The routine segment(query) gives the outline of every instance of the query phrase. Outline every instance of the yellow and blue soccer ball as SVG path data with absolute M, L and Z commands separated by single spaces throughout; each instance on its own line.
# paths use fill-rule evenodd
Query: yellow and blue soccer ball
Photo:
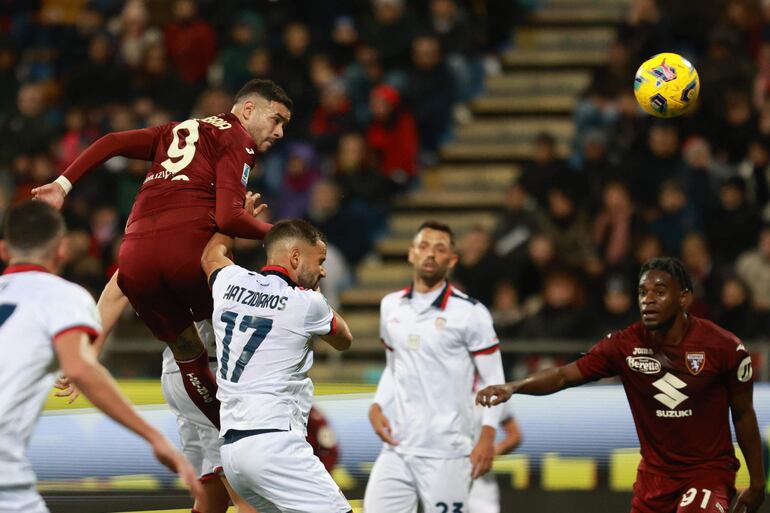
M 673 53 L 661 53 L 654 56 L 642 64 L 637 71 L 634 82 L 634 92 L 637 100 L 642 109 L 653 116 L 666 118 L 673 117 L 686 113 L 695 104 L 699 94 L 700 84 L 697 72 L 691 63 L 680 55 Z

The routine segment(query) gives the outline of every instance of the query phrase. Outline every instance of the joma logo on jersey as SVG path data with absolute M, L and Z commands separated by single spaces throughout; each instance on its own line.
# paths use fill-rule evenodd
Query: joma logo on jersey
M 627 364 L 631 370 L 645 374 L 656 374 L 660 372 L 662 367 L 660 362 L 654 358 L 643 356 L 628 356 L 626 359 Z
M 666 373 L 663 377 L 652 383 L 653 386 L 662 392 L 653 397 L 673 411 L 681 403 L 689 398 L 688 396 L 679 391 L 687 386 L 685 382 L 670 373 Z M 669 415 L 657 415 L 660 416 L 671 416 Z M 683 416 L 690 416 L 688 415 L 680 415 Z
M 654 352 L 652 348 L 640 347 L 635 347 L 633 350 L 633 354 L 634 356 L 641 355 L 650 355 L 654 354 Z

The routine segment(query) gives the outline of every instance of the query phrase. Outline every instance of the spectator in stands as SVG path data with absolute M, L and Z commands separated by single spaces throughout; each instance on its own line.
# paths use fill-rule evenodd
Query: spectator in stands
M 419 133 L 420 147 L 424 155 L 424 162 L 435 162 L 438 149 L 450 136 L 452 110 L 458 95 L 454 77 L 443 56 L 438 38 L 431 35 L 421 35 L 414 38 L 412 45 L 412 65 L 407 77 L 407 83 L 404 92 L 404 100 L 414 115 Z
M 85 110 L 79 107 L 72 107 L 67 112 L 65 119 L 65 131 L 56 142 L 53 151 L 56 159 L 55 163 L 56 169 L 66 169 L 84 149 L 97 139 L 99 133 L 94 126 L 89 126 Z
M 377 50 L 370 46 L 362 45 L 356 50 L 356 60 L 345 71 L 344 78 L 349 96 L 351 100 L 358 125 L 365 128 L 371 121 L 370 100 L 372 90 L 379 85 L 387 84 L 397 89 L 404 88 L 406 81 L 405 74 L 398 70 L 386 72 L 381 63 Z
M 281 188 L 276 203 L 273 209 L 277 219 L 300 217 L 309 207 L 310 196 L 314 185 L 320 180 L 321 176 L 318 156 L 313 146 L 306 142 L 293 142 L 288 144 Z
M 753 307 L 767 314 L 770 309 L 770 224 L 764 224 L 759 234 L 759 241 L 755 249 L 744 252 L 738 259 L 735 266 L 738 276 L 743 279 L 750 289 Z
M 183 82 L 197 85 L 196 89 L 201 89 L 209 67 L 217 57 L 217 36 L 211 24 L 199 16 L 196 0 L 176 0 L 173 7 L 173 21 L 165 26 L 165 43 L 168 55 Z
M 372 14 L 366 21 L 363 29 L 362 38 L 366 44 L 374 48 L 377 52 L 384 68 L 388 70 L 396 68 L 404 69 L 408 67 L 411 43 L 416 31 L 416 23 L 413 14 L 404 0 L 371 0 Z
M 134 98 L 148 98 L 161 107 L 172 112 L 175 117 L 185 117 L 196 95 L 196 91 L 182 82 L 174 71 L 168 64 L 166 52 L 162 44 L 158 43 L 148 47 L 145 53 L 140 68 L 132 76 L 131 91 Z
M 577 340 L 588 335 L 590 321 L 584 308 L 584 297 L 579 281 L 573 273 L 562 270 L 552 270 L 545 277 L 542 293 L 543 301 L 543 306 L 534 316 L 524 319 L 517 331 L 517 336 L 526 339 L 553 339 L 557 338 Z
M 319 104 L 314 111 L 310 127 L 310 131 L 317 149 L 322 155 L 332 155 L 336 149 L 340 138 L 344 133 L 353 131 L 356 127 L 356 122 L 352 107 L 346 92 L 344 83 L 340 80 L 333 80 L 325 85 L 321 91 Z
M 458 248 L 459 259 L 453 271 L 453 281 L 462 291 L 478 300 L 487 307 L 491 307 L 493 300 L 497 283 L 500 278 L 502 270 L 502 263 L 491 248 L 491 236 L 488 230 L 480 225 L 474 225 L 462 235 L 459 241 Z
M 603 204 L 604 189 L 608 182 L 622 179 L 618 169 L 610 160 L 608 152 L 608 139 L 604 132 L 599 130 L 590 130 L 583 138 L 582 148 L 576 166 L 580 173 L 585 177 L 588 194 L 587 199 L 587 206 L 591 212 L 596 212 Z
M 332 60 L 336 67 L 342 69 L 347 67 L 354 61 L 356 48 L 361 43 L 356 22 L 351 16 L 344 15 L 335 19 L 332 30 L 331 54 Z
M 387 233 L 387 217 L 389 209 L 389 202 L 398 189 L 398 185 L 378 172 L 368 164 L 366 157 L 367 149 L 365 139 L 359 133 L 349 133 L 342 136 L 339 141 L 333 177 L 341 189 L 344 206 L 357 212 L 362 216 L 361 220 L 367 225 L 367 230 L 375 241 L 381 239 Z
M 490 311 L 492 315 L 494 324 L 499 337 L 510 337 L 515 336 L 518 323 L 525 317 L 525 312 L 519 302 L 519 297 L 517 291 L 510 282 L 503 280 L 497 282 L 495 289 L 493 301 Z
M 271 76 L 272 72 L 272 59 L 269 50 L 265 48 L 256 48 L 251 53 L 247 62 L 247 68 L 252 77 L 265 79 Z
M 316 93 L 310 80 L 309 69 L 311 36 L 308 27 L 303 23 L 296 21 L 286 24 L 282 34 L 283 46 L 275 53 L 273 61 L 281 64 L 272 69 L 275 81 L 281 85 L 294 102 L 292 121 L 287 127 L 288 131 L 287 138 L 303 138 L 307 135 L 309 121 L 312 114 L 312 110 L 316 103 Z
M 125 101 L 128 96 L 129 77 L 125 70 L 115 64 L 114 60 L 115 54 L 112 40 L 107 33 L 98 33 L 92 37 L 88 45 L 88 52 L 84 59 L 73 64 L 65 88 L 65 98 L 74 105 L 92 108 L 119 101 Z
M 591 330 L 591 337 L 601 337 L 615 331 L 623 329 L 638 320 L 638 312 L 636 307 L 634 289 L 628 279 L 622 275 L 610 275 L 605 282 L 602 304 L 599 317 L 596 324 L 596 328 Z
M 493 233 L 496 254 L 507 262 L 511 263 L 515 261 L 520 254 L 525 251 L 528 241 L 539 228 L 539 224 L 542 220 L 542 213 L 521 182 L 517 178 L 507 188 L 505 198 L 504 209 L 498 218 Z
M 724 328 L 734 333 L 742 339 L 747 340 L 757 337 L 763 337 L 767 336 L 768 323 L 766 319 L 766 314 L 761 313 L 753 308 L 749 288 L 743 280 L 734 276 L 725 280 L 721 287 L 720 301 L 715 313 L 714 321 Z
M 575 192 L 560 184 L 556 183 L 550 186 L 547 193 L 547 210 L 541 229 L 553 240 L 556 253 L 562 262 L 574 268 L 581 268 L 590 260 L 596 256 L 591 242 L 589 221 L 586 212 L 578 206 L 574 197 Z
M 16 95 L 19 87 L 19 81 L 16 74 L 17 54 L 14 48 L 7 42 L 0 43 L 0 121 L 12 113 L 14 108 Z
M 230 30 L 229 42 L 218 55 L 218 63 L 221 68 L 222 76 L 222 85 L 227 91 L 234 93 L 247 81 L 253 77 L 249 74 L 248 63 L 253 51 L 261 44 L 264 38 L 264 24 L 262 18 L 258 13 L 251 11 L 239 12 Z
M 722 273 L 719 266 L 714 263 L 707 241 L 700 233 L 692 232 L 683 239 L 680 253 L 682 262 L 691 276 L 693 284 L 692 299 L 688 311 L 699 317 L 711 318 L 714 309 L 718 303 L 722 279 Z
M 728 90 L 724 96 L 723 122 L 717 124 L 714 137 L 715 152 L 721 160 L 726 161 L 732 165 L 738 164 L 746 154 L 749 143 L 757 134 L 757 116 L 753 111 L 748 93 L 742 90 Z
M 457 99 L 464 102 L 469 100 L 479 92 L 483 86 L 483 78 L 480 73 L 476 49 L 473 38 L 474 31 L 470 19 L 464 9 L 457 5 L 456 0 L 430 0 L 428 18 L 428 27 L 439 40 L 441 48 L 446 56 L 446 60 L 454 77 L 454 82 L 457 86 Z
M 46 109 L 48 105 L 44 84 L 34 83 L 29 83 L 21 86 L 17 94 L 16 109 L 11 115 L 0 121 L 0 165 L 5 166 L 21 155 L 28 155 L 47 150 L 55 133 L 55 126 L 46 118 Z
M 728 178 L 732 173 L 730 167 L 718 161 L 713 157 L 710 144 L 705 137 L 695 135 L 685 141 L 682 151 L 685 164 L 682 180 L 687 196 L 700 216 L 706 215 L 707 211 L 712 208 L 715 200 L 715 193 L 722 181 Z
M 610 181 L 604 188 L 602 209 L 598 212 L 593 221 L 592 232 L 592 242 L 597 249 L 600 257 L 608 267 L 616 269 L 634 267 L 631 263 L 633 238 L 641 229 L 641 222 L 637 215 L 627 187 L 624 183 L 617 181 Z
M 370 102 L 370 107 L 372 118 L 367 130 L 367 143 L 374 153 L 377 168 L 380 173 L 399 185 L 403 189 L 407 188 L 418 173 L 417 156 L 419 145 L 419 138 L 414 117 L 408 109 L 402 105 L 401 96 L 394 87 L 387 85 L 381 85 L 372 90 Z
M 656 209 L 658 197 L 662 185 L 665 181 L 680 178 L 683 166 L 679 153 L 679 136 L 676 126 L 667 121 L 658 121 L 650 128 L 646 146 L 639 151 L 630 153 L 626 161 L 622 166 L 622 172 L 627 174 L 630 188 L 638 205 L 643 209 L 642 214 L 644 219 L 649 220 Z
M 748 202 L 764 217 L 769 218 L 766 211 L 768 206 L 770 206 L 770 140 L 766 137 L 756 137 L 749 145 L 748 152 L 745 159 L 738 169 L 738 174 L 746 181 Z
M 746 196 L 746 184 L 740 176 L 733 176 L 722 183 L 719 189 L 718 205 L 709 212 L 706 219 L 706 232 L 715 256 L 720 263 L 731 263 L 742 253 L 755 245 L 761 222 L 757 209 L 748 202 Z
M 149 15 L 144 0 L 128 0 L 125 4 L 120 17 L 118 27 L 118 61 L 130 69 L 138 69 L 143 62 L 145 53 L 148 48 L 162 42 L 163 37 L 158 29 L 149 25 Z
M 515 265 L 509 266 L 510 278 L 520 300 L 523 304 L 541 291 L 545 274 L 556 263 L 557 255 L 554 243 L 551 237 L 544 233 L 539 233 L 532 236 L 527 245 L 527 251 Z
M 657 215 L 650 224 L 650 229 L 661 241 L 665 253 L 674 255 L 678 254 L 683 240 L 686 234 L 700 229 L 700 220 L 692 204 L 688 200 L 680 183 L 675 180 L 668 180 L 661 185 L 659 195 Z
M 355 267 L 371 249 L 372 243 L 366 229 L 366 225 L 343 208 L 340 189 L 332 180 L 321 180 L 315 184 L 312 189 L 308 209 L 303 217 L 320 229 L 327 236 L 328 244 L 336 246 L 343 254 L 349 267 Z
M 524 187 L 536 200 L 541 207 L 546 208 L 548 201 L 548 189 L 551 184 L 559 184 L 565 187 L 570 187 L 567 178 L 571 173 L 567 170 L 565 162 L 558 157 L 556 139 L 551 133 L 540 133 L 535 138 L 533 147 L 532 160 L 526 163 L 522 170 L 520 179 Z

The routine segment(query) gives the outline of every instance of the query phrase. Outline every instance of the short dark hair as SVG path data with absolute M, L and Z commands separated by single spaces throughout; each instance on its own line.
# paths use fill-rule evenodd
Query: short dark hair
M 416 233 L 417 235 L 424 229 L 430 229 L 444 232 L 448 234 L 450 239 L 450 243 L 453 247 L 455 243 L 454 233 L 451 228 L 446 224 L 436 220 L 425 220 L 419 227 Z
M 293 102 L 286 92 L 277 84 L 271 80 L 261 79 L 251 79 L 237 92 L 234 99 L 236 103 L 243 99 L 244 97 L 255 94 L 269 101 L 273 101 L 284 104 L 290 111 L 293 107 Z
M 280 221 L 273 226 L 266 235 L 263 242 L 266 252 L 269 254 L 273 245 L 283 240 L 292 238 L 302 240 L 314 246 L 319 241 L 326 242 L 326 237 L 319 229 L 307 221 L 302 219 L 288 219 Z
M 32 252 L 45 249 L 47 245 L 65 234 L 66 228 L 63 216 L 55 209 L 43 201 L 27 200 L 12 207 L 6 212 L 3 224 L 3 236 L 10 249 L 23 252 Z
M 639 279 L 649 271 L 656 270 L 668 273 L 673 279 L 677 281 L 682 291 L 693 291 L 693 286 L 691 278 L 684 265 L 681 261 L 675 258 L 667 257 L 658 257 L 648 260 L 641 268 L 639 274 Z

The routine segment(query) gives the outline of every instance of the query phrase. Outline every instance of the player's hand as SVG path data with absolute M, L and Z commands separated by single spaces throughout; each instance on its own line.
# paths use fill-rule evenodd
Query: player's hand
M 68 404 L 72 404 L 80 395 L 79 389 L 65 376 L 60 376 L 57 380 L 54 387 L 60 391 L 55 393 L 55 397 L 69 397 Z
M 161 435 L 151 442 L 152 449 L 157 460 L 172 471 L 178 474 L 193 496 L 197 498 L 203 496 L 203 489 L 197 475 L 188 460 L 169 442 L 167 438 Z
M 508 383 L 501 385 L 494 385 L 486 387 L 477 393 L 476 400 L 476 404 L 483 406 L 491 407 L 506 401 L 509 400 L 514 391 L 512 384 Z
M 263 211 L 267 209 L 268 205 L 264 203 L 261 203 L 257 205 L 257 201 L 261 198 L 261 194 L 257 193 L 247 192 L 244 205 L 244 209 L 251 214 L 255 218 L 259 216 Z
M 495 453 L 494 443 L 496 430 L 489 426 L 482 426 L 479 440 L 472 451 L 470 457 L 472 468 L 472 479 L 476 479 L 487 473 L 491 468 Z
M 389 422 L 387 418 L 384 414 L 379 404 L 375 403 L 371 405 L 369 412 L 369 420 L 377 435 L 386 443 L 393 446 L 400 444 L 393 436 L 392 430 Z
M 66 195 L 62 186 L 55 182 L 50 183 L 40 187 L 34 188 L 31 191 L 33 199 L 42 201 L 49 204 L 56 209 L 60 210 L 63 204 Z
M 735 513 L 755 513 L 764 501 L 765 493 L 765 486 L 762 482 L 759 486 L 751 486 L 742 490 L 739 494 L 735 504 L 732 510 Z

